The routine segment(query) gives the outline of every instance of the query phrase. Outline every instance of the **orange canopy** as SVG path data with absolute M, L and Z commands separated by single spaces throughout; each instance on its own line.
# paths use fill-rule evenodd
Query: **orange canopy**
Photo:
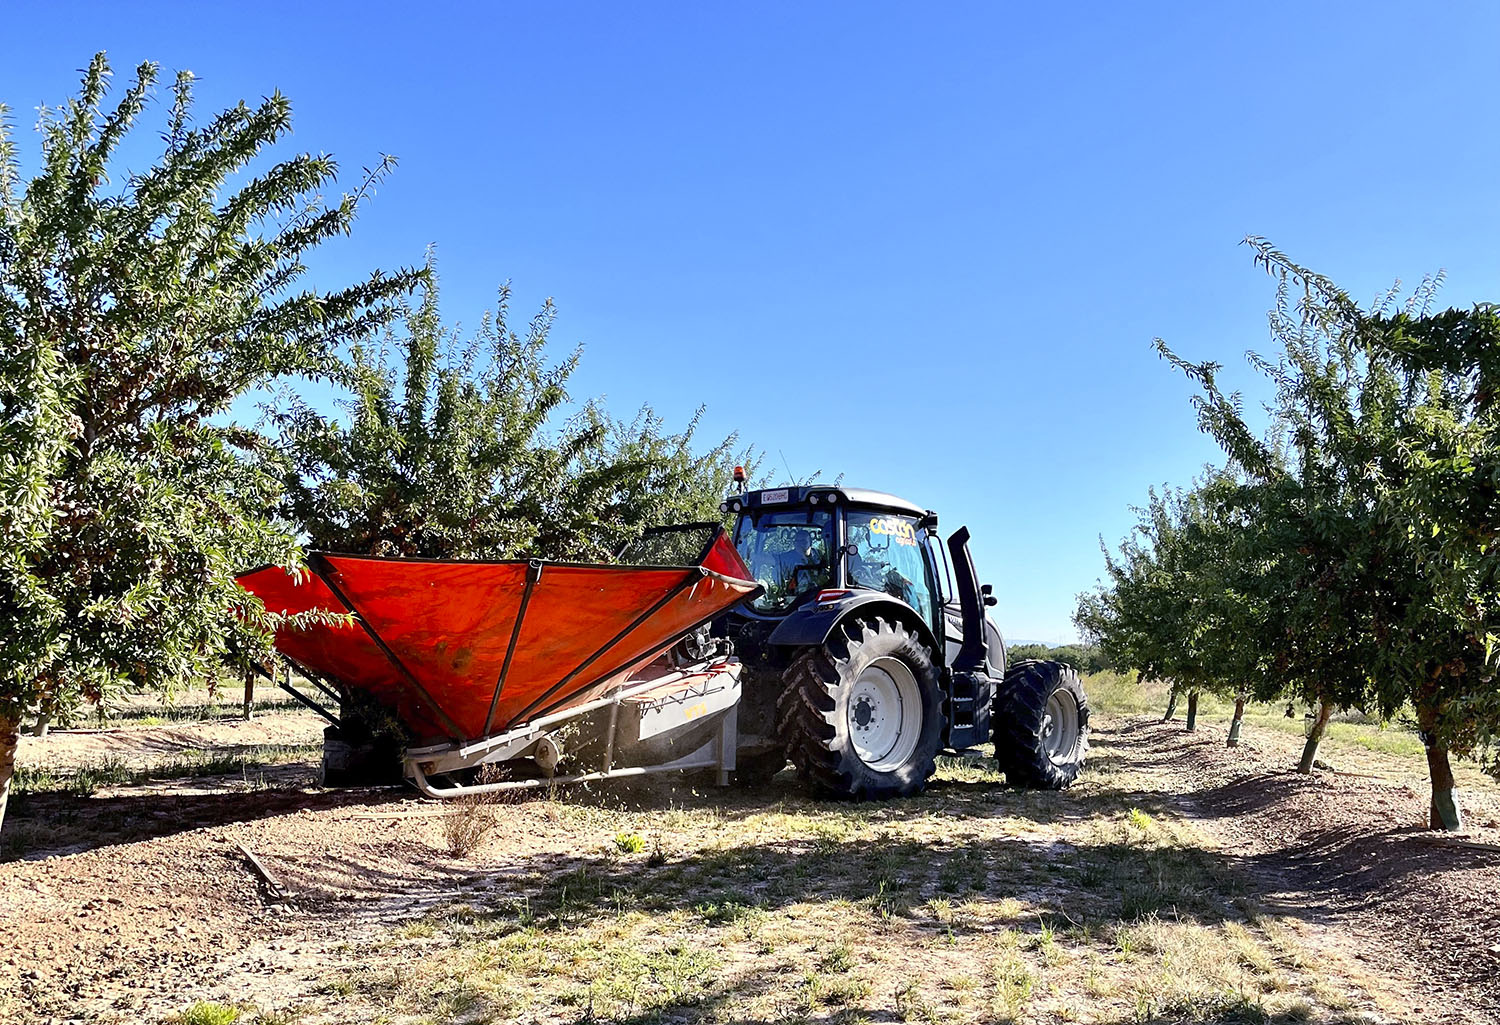
M 753 594 L 759 588 L 722 530 L 717 531 L 696 565 L 639 567 L 515 561 L 499 562 L 440 561 L 315 553 L 308 558 L 312 573 L 295 576 L 276 566 L 243 574 L 238 581 L 273 613 L 297 614 L 315 610 L 350 615 L 349 622 L 305 628 L 283 627 L 276 636 L 276 648 L 295 662 L 330 681 L 372 695 L 408 727 L 416 739 L 476 739 L 600 695 L 692 630 Z

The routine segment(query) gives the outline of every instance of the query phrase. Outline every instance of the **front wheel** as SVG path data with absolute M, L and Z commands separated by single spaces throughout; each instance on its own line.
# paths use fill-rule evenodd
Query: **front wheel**
M 829 797 L 886 798 L 918 793 L 935 770 L 935 757 L 941 746 L 943 727 L 942 695 L 931 653 L 914 632 L 899 622 L 874 617 L 842 623 L 823 646 L 802 652 L 789 667 L 778 703 L 778 731 L 789 756 L 816 791 Z
M 1084 764 L 1089 744 L 1089 706 L 1076 670 L 1065 664 L 1051 661 L 1025 660 L 1009 668 L 992 713 L 995 754 L 1001 770 L 1012 785 L 1042 789 L 1062 789 L 1074 783 Z

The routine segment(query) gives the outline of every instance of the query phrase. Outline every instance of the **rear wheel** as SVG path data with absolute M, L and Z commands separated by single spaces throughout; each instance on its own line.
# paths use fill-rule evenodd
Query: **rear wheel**
M 1009 667 L 992 715 L 996 759 L 1011 785 L 1045 789 L 1062 789 L 1075 781 L 1083 766 L 1088 748 L 1089 708 L 1077 671 L 1066 664 L 1048 661 L 1025 660 Z
M 786 744 L 788 756 L 818 792 L 830 796 L 868 798 L 903 796 L 919 792 L 935 769 L 935 757 L 941 745 L 943 723 L 942 696 L 930 651 L 906 625 L 878 617 L 845 621 L 822 647 L 809 649 L 795 659 L 785 675 L 786 684 L 778 702 L 778 734 Z

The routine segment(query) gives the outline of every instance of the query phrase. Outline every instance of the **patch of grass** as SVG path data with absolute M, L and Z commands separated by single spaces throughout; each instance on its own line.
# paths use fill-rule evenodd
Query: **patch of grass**
M 1417 761 L 1425 759 L 1425 750 L 1409 714 L 1398 714 L 1394 721 L 1386 724 L 1355 710 L 1336 713 L 1325 732 L 1322 750 L 1326 752 L 1357 749 Z M 1158 717 L 1166 710 L 1170 686 L 1160 681 L 1138 682 L 1133 674 L 1106 672 L 1090 675 L 1084 682 L 1094 710 L 1107 715 L 1126 716 L 1152 714 Z M 1244 717 L 1246 731 L 1264 730 L 1299 739 L 1304 736 L 1304 724 L 1300 706 L 1292 717 L 1286 717 L 1284 703 L 1246 705 Z M 1200 694 L 1199 723 L 1222 722 L 1226 727 L 1233 715 L 1234 701 L 1212 694 Z M 1176 717 L 1179 721 L 1185 716 L 1186 702 L 1184 698 L 1179 701 Z
M 1018 936 L 1014 931 L 1008 930 L 1000 936 L 999 949 L 991 969 L 994 991 L 991 1011 L 997 1021 L 1007 1023 L 1016 1021 L 1021 1015 L 1036 983 L 1036 976 L 1027 963 L 1019 948 Z
M 855 965 L 853 950 L 847 943 L 840 941 L 831 948 L 820 961 L 820 966 L 827 971 L 838 973 L 845 973 L 851 970 Z
M 101 723 L 115 723 L 142 726 L 159 725 L 171 722 L 198 722 L 243 718 L 243 690 L 238 688 L 222 692 L 219 700 L 193 701 L 180 704 L 164 702 L 117 704 L 89 717 Z M 293 699 L 278 695 L 252 701 L 252 717 L 261 714 L 274 714 L 300 710 L 301 706 Z M 269 685 L 262 683 L 256 688 Z
M 242 1014 L 239 1008 L 216 1003 L 199 1001 L 180 1013 L 176 1019 L 179 1025 L 231 1025 L 239 1020 Z
M 728 900 L 721 903 L 700 903 L 692 909 L 709 925 L 732 924 L 743 920 L 754 913 L 754 908 L 738 901 Z
M 316 1003 L 348 1020 L 451 1021 L 704 1021 L 849 1022 L 897 1016 L 910 1021 L 1129 1021 L 1286 1021 L 1299 1000 L 1326 1011 L 1344 996 L 1340 979 L 1323 987 L 1298 962 L 1292 932 L 1271 915 L 1255 915 L 1236 878 L 1195 827 L 1149 794 L 1145 775 L 1117 756 L 1113 769 L 1063 793 L 1030 793 L 994 784 L 957 758 L 941 769 L 937 786 L 918 799 L 850 806 L 813 801 L 783 787 L 744 795 L 626 787 L 564 792 L 514 806 L 522 825 L 540 837 L 534 851 L 474 854 L 476 876 L 492 865 L 505 886 L 465 892 L 465 901 L 391 928 L 347 958 L 351 965 Z M 1097 752 L 1109 764 L 1106 733 Z

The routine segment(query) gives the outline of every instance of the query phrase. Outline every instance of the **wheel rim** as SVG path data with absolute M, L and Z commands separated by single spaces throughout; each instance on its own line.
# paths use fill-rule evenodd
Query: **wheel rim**
M 1043 750 L 1051 761 L 1058 764 L 1070 762 L 1077 747 L 1080 733 L 1078 705 L 1073 696 L 1060 688 L 1053 692 L 1047 701 L 1042 724 L 1041 737 Z
M 922 728 L 923 712 L 918 684 L 912 671 L 902 660 L 884 655 L 870 663 L 861 673 L 851 688 L 847 709 L 849 732 L 855 752 L 870 769 L 881 772 L 891 771 L 905 764 L 915 751 Z

